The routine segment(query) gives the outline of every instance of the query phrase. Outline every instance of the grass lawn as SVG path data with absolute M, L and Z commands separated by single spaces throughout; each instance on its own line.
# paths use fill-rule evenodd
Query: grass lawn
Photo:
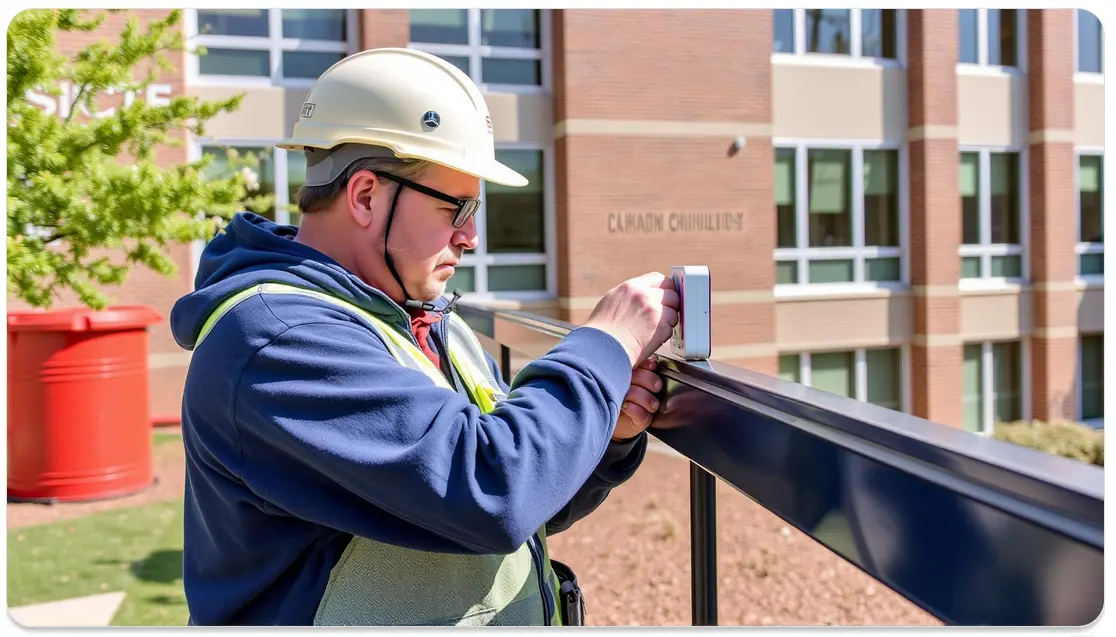
M 143 506 L 111 510 L 59 522 L 8 530 L 8 603 L 10 607 L 115 591 L 125 591 L 126 598 L 113 620 L 112 625 L 184 625 L 188 616 L 181 580 L 182 544 L 182 500 L 177 499 Z M 156 431 L 153 442 L 154 446 L 181 441 L 176 435 Z

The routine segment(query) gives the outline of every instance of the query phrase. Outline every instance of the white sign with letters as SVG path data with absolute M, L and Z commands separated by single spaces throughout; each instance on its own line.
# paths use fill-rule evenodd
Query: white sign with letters
M 39 91 L 32 90 L 27 93 L 27 100 L 43 109 L 47 115 L 56 115 L 63 118 L 69 117 L 71 106 L 78 92 L 78 87 L 68 82 L 61 82 L 60 87 L 60 94 L 56 96 Z M 145 102 L 152 106 L 164 106 L 169 104 L 172 86 L 168 84 L 151 84 L 146 87 L 143 97 Z M 80 114 L 90 117 L 99 118 L 111 117 L 115 112 L 115 106 L 104 109 L 91 114 L 83 103 L 79 103 L 77 107 Z M 123 105 L 126 107 L 134 103 L 137 97 L 137 92 L 133 90 L 123 91 Z M 121 94 L 117 89 L 109 88 L 102 95 L 108 96 Z

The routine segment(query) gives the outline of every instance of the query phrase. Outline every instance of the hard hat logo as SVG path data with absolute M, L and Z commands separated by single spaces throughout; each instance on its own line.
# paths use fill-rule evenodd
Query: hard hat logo
M 437 128 L 440 124 L 440 117 L 438 113 L 434 111 L 427 111 L 422 117 L 421 123 L 424 129 L 428 131 L 431 131 Z

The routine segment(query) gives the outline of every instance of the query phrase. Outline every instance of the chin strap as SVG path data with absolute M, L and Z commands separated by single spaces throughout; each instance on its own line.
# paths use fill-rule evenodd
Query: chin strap
M 388 239 L 395 212 L 397 200 L 403 189 L 402 185 L 398 185 L 391 204 L 385 230 L 384 247 L 385 262 L 391 274 L 400 287 L 404 297 L 403 307 L 447 314 L 454 311 L 458 300 L 461 296 L 461 291 L 456 288 L 453 293 L 453 298 L 445 308 L 439 311 L 433 303 L 413 300 L 395 267 L 394 262 L 388 247 Z

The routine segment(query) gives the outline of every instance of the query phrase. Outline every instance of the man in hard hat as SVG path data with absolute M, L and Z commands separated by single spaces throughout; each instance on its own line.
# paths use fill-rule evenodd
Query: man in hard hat
M 184 584 L 192 625 L 526 625 L 578 623 L 576 577 L 550 558 L 545 538 L 590 513 L 641 464 L 661 382 L 649 359 L 677 325 L 678 296 L 669 278 L 655 272 L 627 281 L 605 294 L 586 323 L 520 372 L 510 388 L 501 380 L 494 362 L 442 295 L 462 253 L 478 246 L 474 219 L 481 180 L 522 187 L 527 179 L 496 160 L 489 110 L 476 85 L 455 67 L 427 53 L 393 48 L 364 51 L 341 61 L 323 73 L 305 99 L 293 136 L 278 146 L 307 156 L 306 186 L 298 195 L 302 227 L 281 226 L 249 213 L 236 216 L 203 252 L 194 290 L 176 303 L 170 320 L 177 343 L 193 352 L 183 398 L 183 435 L 186 452 Z

